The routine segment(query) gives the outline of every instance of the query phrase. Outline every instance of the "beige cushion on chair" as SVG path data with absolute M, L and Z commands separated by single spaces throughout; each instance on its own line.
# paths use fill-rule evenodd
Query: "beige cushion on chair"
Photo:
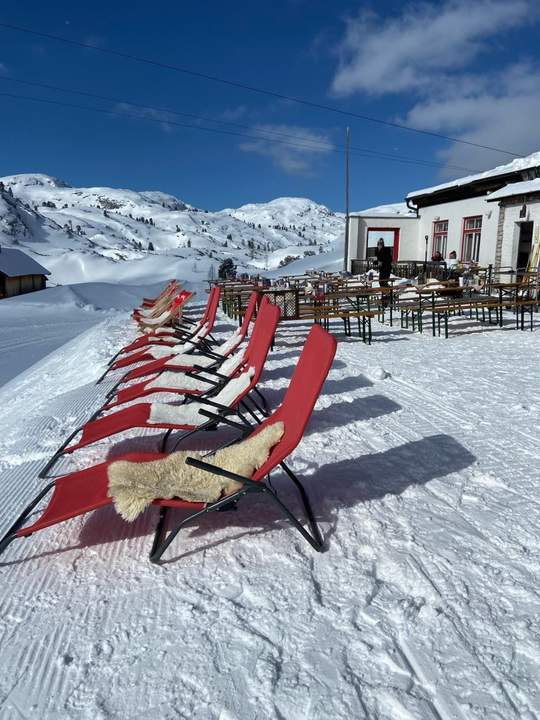
M 141 463 L 118 461 L 111 463 L 108 469 L 109 491 L 117 511 L 125 520 L 132 521 L 141 513 L 157 498 L 170 499 L 174 497 L 193 502 L 216 502 L 220 497 L 232 494 L 241 488 L 241 483 L 186 465 L 185 461 L 188 456 L 202 457 L 200 453 L 182 451 L 160 460 Z M 220 450 L 204 461 L 248 478 L 267 461 L 272 448 L 280 441 L 284 431 L 284 422 L 276 422 L 267 426 L 254 436 L 232 446 Z

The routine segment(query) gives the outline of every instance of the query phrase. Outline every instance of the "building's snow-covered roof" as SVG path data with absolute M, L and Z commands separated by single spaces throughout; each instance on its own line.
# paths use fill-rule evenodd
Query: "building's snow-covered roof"
M 394 203 L 390 204 L 382 205 L 355 212 L 350 213 L 350 215 L 357 216 L 364 216 L 368 217 L 379 216 L 383 217 L 400 215 L 399 216 L 416 218 L 417 217 L 416 213 L 407 206 L 406 203 Z
M 534 193 L 540 193 L 540 178 L 536 178 L 536 179 L 509 184 L 502 188 L 490 194 L 486 199 L 489 202 L 498 200 L 503 198 Z
M 25 275 L 51 275 L 50 271 L 45 268 L 20 250 L 16 249 L 2 247 L 0 250 L 0 272 L 9 277 L 15 277 Z
M 413 198 L 419 196 L 435 193 L 439 191 L 467 185 L 474 182 L 520 171 L 540 166 L 540 150 L 528 156 L 517 158 L 511 162 L 480 173 L 456 179 L 447 183 L 418 190 L 408 193 L 407 198 Z

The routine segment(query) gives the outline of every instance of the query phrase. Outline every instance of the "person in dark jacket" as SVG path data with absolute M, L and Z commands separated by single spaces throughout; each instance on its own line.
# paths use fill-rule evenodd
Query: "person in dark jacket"
M 379 273 L 379 285 L 382 287 L 388 287 L 388 280 L 391 274 L 392 262 L 392 253 L 390 248 L 385 246 L 383 238 L 379 238 L 375 253 L 376 255 Z

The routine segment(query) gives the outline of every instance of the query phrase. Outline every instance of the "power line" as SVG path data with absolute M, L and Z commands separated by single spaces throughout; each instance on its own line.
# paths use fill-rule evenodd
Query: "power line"
M 305 144 L 306 148 L 332 150 L 337 149 L 345 151 L 345 146 L 338 145 L 328 142 L 307 139 L 306 143 L 301 136 L 257 127 L 180 111 L 138 103 L 128 100 L 103 95 L 81 90 L 21 79 L 0 75 L 0 80 L 15 82 L 20 84 L 73 94 L 114 103 L 128 105 L 133 107 L 160 113 L 164 113 L 219 124 L 227 125 L 256 132 L 258 138 L 270 141 L 274 138 L 266 138 L 265 135 L 273 135 L 293 139 L 298 146 Z M 384 157 L 389 159 L 404 160 L 434 167 L 445 167 L 467 172 L 477 172 L 470 168 L 417 158 L 384 152 L 356 146 L 351 146 L 350 150 L 372 154 L 376 157 Z M 163 118 L 161 121 L 167 123 L 167 119 Z M 143 120 L 145 116 L 137 116 Z
M 473 142 L 395 122 L 346 110 L 336 107 L 268 90 L 236 81 L 211 75 L 183 67 L 117 50 L 70 39 L 65 37 L 32 29 L 9 23 L 0 22 L 0 27 L 65 43 L 70 45 L 92 50 L 105 54 L 177 72 L 233 87 L 318 109 L 354 118 L 429 136 L 483 149 L 497 152 L 515 157 L 523 157 L 523 154 Z
M 0 96 L 65 107 L 102 114 L 125 117 L 178 127 L 245 138 L 313 150 L 321 150 L 322 145 L 312 145 L 266 137 L 262 135 L 252 135 L 216 128 L 210 128 L 202 126 L 176 122 L 168 119 L 157 118 L 112 110 L 79 105 L 56 100 L 3 92 Z M 417 165 L 435 165 L 430 161 L 412 160 L 373 151 L 368 153 L 355 151 L 350 154 L 375 159 L 373 158 Z M 343 149 L 333 146 L 324 147 L 329 152 L 344 153 Z

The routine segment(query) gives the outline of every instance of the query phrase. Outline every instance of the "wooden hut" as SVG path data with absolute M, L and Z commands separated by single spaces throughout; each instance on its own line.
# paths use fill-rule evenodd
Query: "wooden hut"
M 30 257 L 20 250 L 11 248 L 0 247 L 0 298 L 9 297 L 46 288 L 46 277 L 50 272 Z

